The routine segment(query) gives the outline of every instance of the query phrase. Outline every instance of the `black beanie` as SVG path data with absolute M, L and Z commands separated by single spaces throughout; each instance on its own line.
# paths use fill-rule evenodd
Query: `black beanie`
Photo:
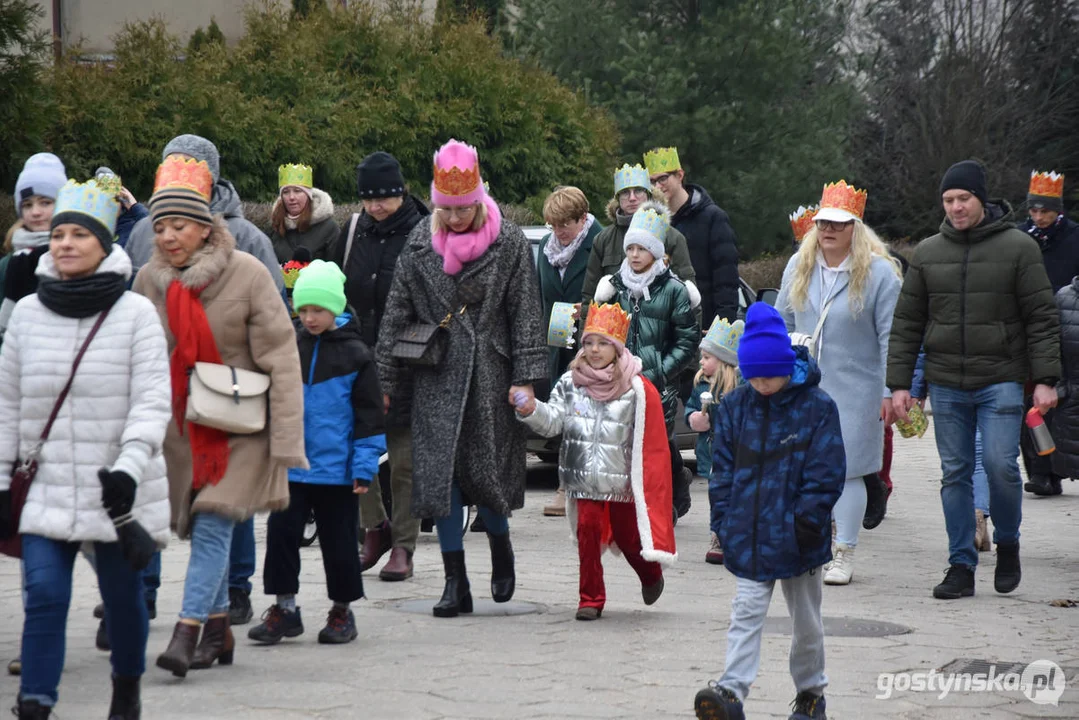
M 403 196 L 407 193 L 399 162 L 389 153 L 378 151 L 366 156 L 357 167 L 357 177 L 358 195 L 361 200 L 366 199 L 382 198 Z
M 973 160 L 964 160 L 953 165 L 947 170 L 940 184 L 940 194 L 943 195 L 947 190 L 958 189 L 968 191 L 980 200 L 983 206 L 987 204 L 988 200 L 987 180 L 985 171 L 982 165 Z

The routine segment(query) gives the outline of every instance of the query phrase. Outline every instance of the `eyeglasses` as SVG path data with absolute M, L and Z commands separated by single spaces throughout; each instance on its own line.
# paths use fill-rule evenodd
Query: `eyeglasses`
M 545 227 L 549 230 L 568 230 L 581 221 L 584 218 L 578 218 L 560 223 L 546 223 Z
M 845 222 L 832 221 L 828 220 L 819 220 L 815 222 L 818 230 L 835 232 L 844 230 L 847 227 L 853 224 L 853 220 Z
M 619 197 L 633 197 L 638 195 L 642 196 L 647 197 L 648 193 L 645 189 L 639 188 L 628 188 L 623 190 L 619 192 Z
M 657 176 L 651 179 L 652 184 L 655 185 L 664 184 L 670 179 L 671 175 L 670 173 L 665 173 Z
M 468 217 L 476 212 L 476 208 L 472 205 L 467 206 L 447 208 L 437 208 L 436 212 L 438 212 L 443 217 Z

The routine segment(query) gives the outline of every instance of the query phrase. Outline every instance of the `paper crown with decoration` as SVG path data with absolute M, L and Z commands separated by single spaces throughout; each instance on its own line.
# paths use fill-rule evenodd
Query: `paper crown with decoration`
M 700 349 L 713 355 L 722 361 L 734 367 L 738 366 L 737 352 L 740 341 L 745 329 L 745 322 L 737 319 L 733 324 L 724 319 L 717 316 L 713 321 L 707 333 L 700 343 Z
M 643 157 L 646 169 L 649 176 L 666 173 L 674 172 L 682 169 L 676 147 L 667 147 L 665 148 L 655 148 L 649 151 L 645 152 Z
M 1028 203 L 1030 207 L 1062 211 L 1063 207 L 1063 195 L 1064 175 L 1053 171 L 1046 172 L 1032 171 L 1028 193 Z
M 111 242 L 114 235 L 120 208 L 115 192 L 102 187 L 95 178 L 84 183 L 68 180 L 57 195 L 52 222 L 53 227 L 69 221 L 88 228 Z
M 279 166 L 278 173 L 278 180 L 279 188 L 283 188 L 287 186 L 295 186 L 309 189 L 313 188 L 313 168 L 306 164 L 288 164 Z
M 634 214 L 623 240 L 623 248 L 628 249 L 630 245 L 637 244 L 643 247 L 651 253 L 656 260 L 662 259 L 666 255 L 665 242 L 669 228 L 670 215 L 665 206 L 655 201 L 649 201 L 642 205 Z
M 819 209 L 814 219 L 818 221 L 849 222 L 853 220 L 863 220 L 867 199 L 867 192 L 847 184 L 844 179 L 834 183 L 830 183 L 824 186 Z
M 624 346 L 628 335 L 631 315 L 626 312 L 617 304 L 606 304 L 598 305 L 593 301 L 590 305 L 585 325 L 582 332 L 582 339 L 589 334 L 597 334 L 602 335 Z
M 431 197 L 434 204 L 445 206 L 465 206 L 480 202 L 487 193 L 480 174 L 477 149 L 465 143 L 452 139 L 435 152 L 433 164 L 433 177 Z
M 114 173 L 108 172 L 100 172 L 93 178 L 101 192 L 110 193 L 114 196 L 118 195 L 122 189 L 122 181 L 120 177 Z
M 815 221 L 815 216 L 819 208 L 818 204 L 809 207 L 801 206 L 794 212 L 790 214 L 790 222 L 794 237 L 796 243 L 800 243 L 813 226 Z
M 627 163 L 615 171 L 614 176 L 614 192 L 616 196 L 624 190 L 631 188 L 641 188 L 647 191 L 651 192 L 651 184 L 647 170 L 639 164 L 631 166 Z
M 151 213 L 153 221 L 168 217 L 181 217 L 190 219 L 206 224 L 212 224 L 213 221 L 209 206 L 213 191 L 214 180 L 207 162 L 170 154 L 160 165 L 155 176 L 154 191 L 150 201 Z

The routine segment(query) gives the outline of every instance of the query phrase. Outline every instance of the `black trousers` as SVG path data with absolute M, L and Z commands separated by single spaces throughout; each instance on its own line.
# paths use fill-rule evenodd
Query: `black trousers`
M 264 565 L 264 590 L 267 595 L 296 594 L 299 588 L 300 558 L 300 542 L 308 516 L 312 511 L 318 528 L 318 536 L 330 600 L 343 603 L 355 601 L 364 596 L 358 545 L 359 505 L 351 485 L 321 485 L 289 482 L 290 503 L 287 509 L 271 514 L 268 522 L 266 554 Z

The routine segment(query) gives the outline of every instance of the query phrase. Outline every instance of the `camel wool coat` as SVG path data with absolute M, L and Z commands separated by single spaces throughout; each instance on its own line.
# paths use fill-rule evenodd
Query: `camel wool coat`
M 279 510 L 289 506 L 287 470 L 291 467 L 308 468 L 304 450 L 303 393 L 299 356 L 293 327 L 286 308 L 268 270 L 256 257 L 235 250 L 235 241 L 221 217 L 217 216 L 205 246 L 192 255 L 190 266 L 182 270 L 173 267 L 156 246 L 149 262 L 139 271 L 132 289 L 152 300 L 165 329 L 170 356 L 177 342 L 165 308 L 168 285 L 176 279 L 190 287 L 203 287 L 200 297 L 223 364 L 270 375 L 267 428 L 257 434 L 229 436 L 229 466 L 223 478 L 215 485 L 203 487 L 192 503 L 192 458 L 188 436 L 181 435 L 175 421 L 170 422 L 165 441 L 165 453 L 172 505 L 172 526 L 181 537 L 189 536 L 191 515 L 208 511 L 241 521 L 259 512 Z

